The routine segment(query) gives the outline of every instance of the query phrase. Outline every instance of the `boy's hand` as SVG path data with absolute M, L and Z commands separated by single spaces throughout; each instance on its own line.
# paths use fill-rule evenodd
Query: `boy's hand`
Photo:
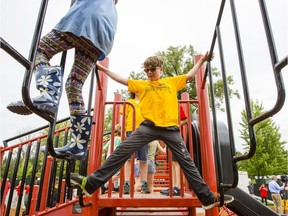
M 208 51 L 201 57 L 201 58 L 194 66 L 186 75 L 186 81 L 190 81 L 196 74 L 200 68 L 204 63 L 210 59 L 212 60 L 214 58 L 214 54 L 210 55 Z
M 208 51 L 202 56 L 202 59 L 203 63 L 207 61 L 208 61 L 210 54 Z M 214 58 L 214 53 L 212 53 L 211 56 L 211 62 Z

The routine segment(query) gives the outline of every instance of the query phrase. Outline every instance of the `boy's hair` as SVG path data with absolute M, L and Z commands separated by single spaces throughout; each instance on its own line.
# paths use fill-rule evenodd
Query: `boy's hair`
M 159 67 L 163 68 L 163 61 L 161 57 L 159 56 L 151 56 L 149 57 L 144 61 L 143 66 L 144 68 L 155 67 Z
M 130 97 L 131 99 L 135 99 L 136 95 L 134 92 L 130 92 Z
M 117 124 L 116 123 L 115 128 L 114 134 L 120 136 L 121 134 L 121 124 Z

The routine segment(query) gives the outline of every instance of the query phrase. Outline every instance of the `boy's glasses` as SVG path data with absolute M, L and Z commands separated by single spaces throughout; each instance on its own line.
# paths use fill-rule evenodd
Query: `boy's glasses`
M 144 72 L 147 73 L 150 71 L 153 73 L 160 67 L 153 67 L 155 68 L 145 69 L 144 68 Z

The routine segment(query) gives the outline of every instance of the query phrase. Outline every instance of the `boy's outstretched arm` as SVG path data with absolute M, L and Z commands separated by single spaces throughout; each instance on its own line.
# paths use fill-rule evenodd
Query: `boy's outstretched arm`
M 205 62 L 208 60 L 209 52 L 206 52 L 205 55 L 202 56 L 202 57 L 186 75 L 186 80 L 188 81 L 192 79 L 196 74 L 200 68 L 203 64 Z M 212 58 L 213 60 L 213 56 L 212 54 Z
M 112 79 L 119 83 L 123 84 L 124 85 L 128 86 L 128 78 L 123 77 L 116 73 L 111 71 L 105 67 L 97 63 L 96 65 L 99 71 L 100 70 L 104 72 L 104 73 Z

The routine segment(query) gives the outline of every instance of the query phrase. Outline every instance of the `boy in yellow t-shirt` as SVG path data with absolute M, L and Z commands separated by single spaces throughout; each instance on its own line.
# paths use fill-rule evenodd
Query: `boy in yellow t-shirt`
M 71 173 L 71 182 L 81 187 L 84 193 L 89 197 L 93 193 L 116 172 L 121 168 L 125 162 L 135 150 L 154 140 L 163 140 L 174 155 L 180 166 L 190 186 L 202 204 L 203 209 L 209 209 L 220 205 L 220 195 L 216 193 L 211 192 L 209 188 L 200 175 L 198 170 L 188 152 L 181 136 L 178 124 L 178 107 L 177 92 L 185 88 L 186 82 L 192 79 L 200 68 L 208 59 L 209 53 L 207 52 L 194 66 L 187 74 L 171 77 L 164 78 L 160 79 L 160 76 L 163 71 L 163 62 L 161 58 L 157 56 L 152 56 L 146 59 L 143 65 L 148 80 L 132 80 L 121 76 L 98 64 L 97 65 L 98 69 L 102 71 L 114 80 L 124 85 L 128 86 L 128 90 L 139 94 L 141 114 L 144 120 L 132 135 L 123 141 L 123 142 L 114 152 L 102 166 L 93 173 L 86 177 L 80 176 L 75 173 Z M 234 199 L 232 196 L 224 195 L 224 203 L 231 203 Z

